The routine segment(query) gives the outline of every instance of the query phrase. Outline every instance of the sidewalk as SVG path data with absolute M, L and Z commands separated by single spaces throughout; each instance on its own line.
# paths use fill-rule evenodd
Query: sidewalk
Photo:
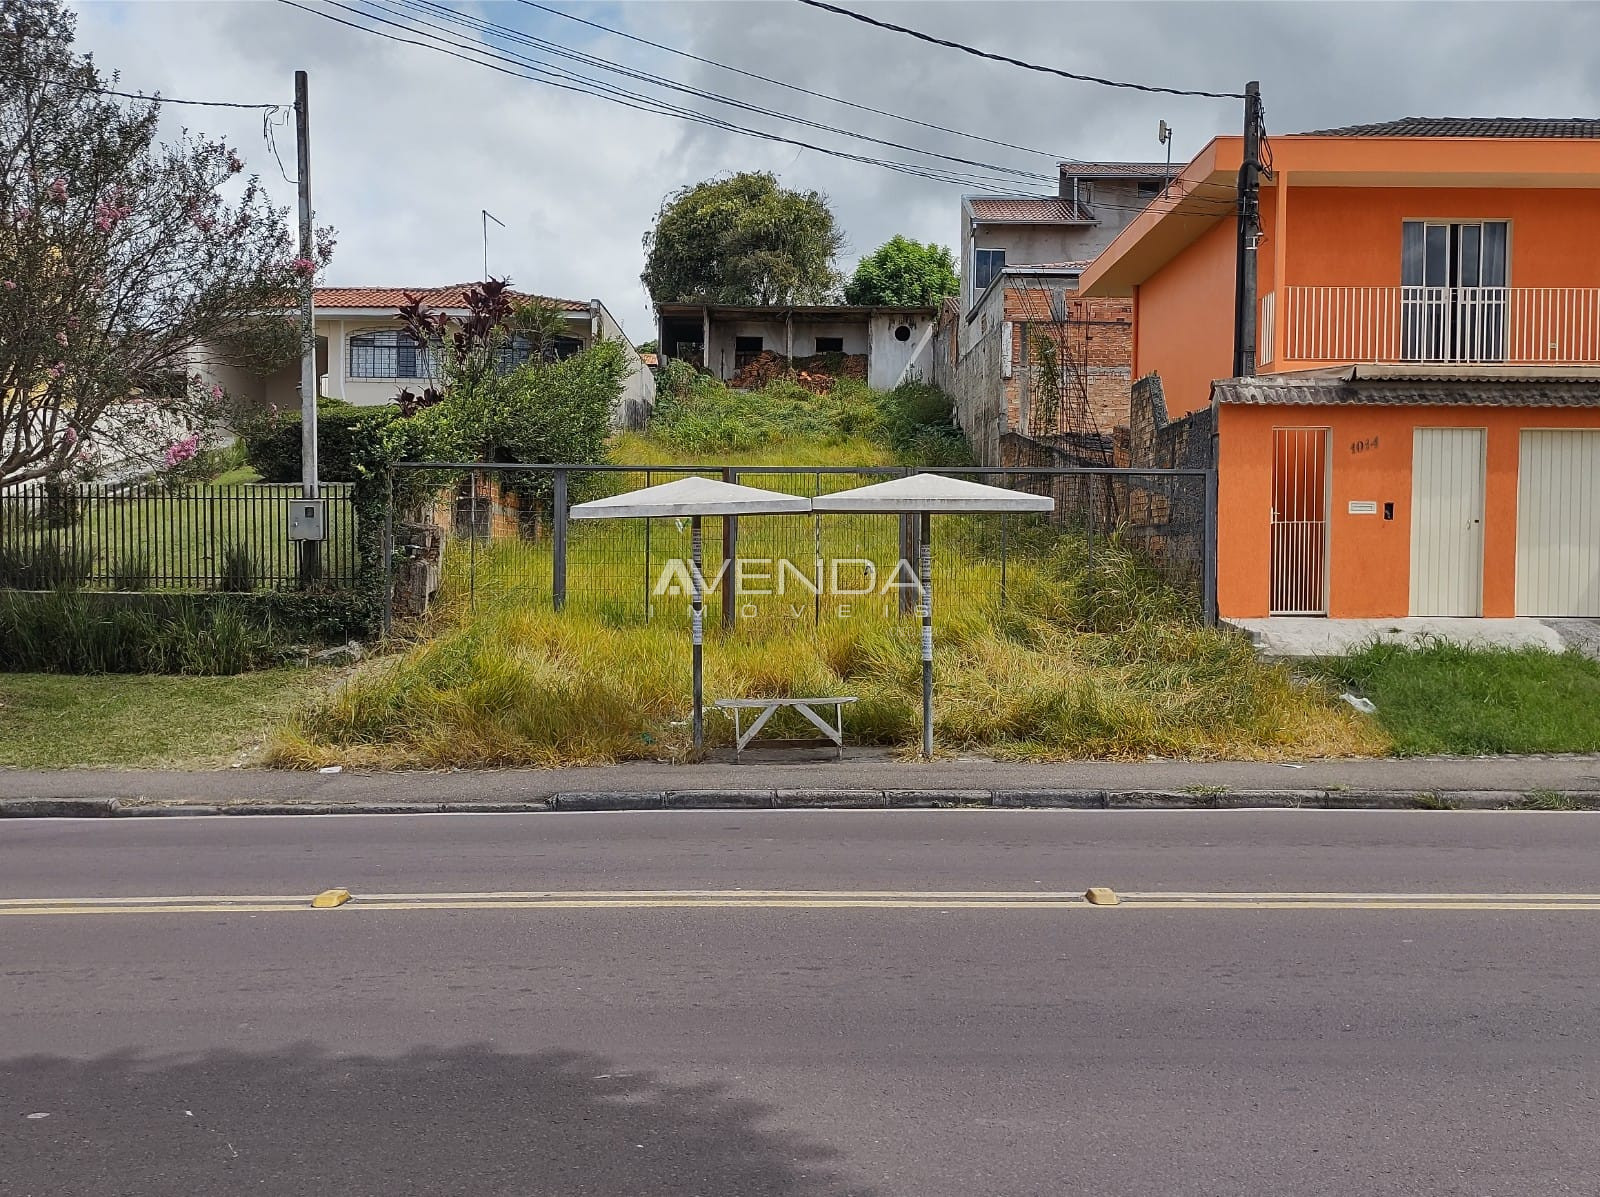
M 1260 762 L 1180 762 L 1027 764 L 961 759 L 918 764 L 856 749 L 843 762 L 794 760 L 678 765 L 647 762 L 571 769 L 327 774 L 240 769 L 209 771 L 36 771 L 0 769 L 0 815 L 53 814 L 373 812 L 492 809 L 595 809 L 870 806 L 1246 807 L 1253 806 L 1506 808 L 1523 804 L 1530 793 L 1561 794 L 1600 806 L 1600 756 L 1310 761 L 1299 767 Z

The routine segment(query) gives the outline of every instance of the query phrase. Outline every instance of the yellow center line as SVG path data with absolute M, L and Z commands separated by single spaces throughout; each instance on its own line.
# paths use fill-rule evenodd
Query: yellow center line
M 402 894 L 357 894 L 339 909 L 371 912 L 546 909 L 573 910 L 636 909 L 861 909 L 1208 910 L 1221 910 L 1600 911 L 1600 894 L 1542 893 L 1398 893 L 1157 891 L 1120 893 L 1120 906 L 1099 907 L 1087 902 L 1082 891 L 728 890 L 569 890 L 453 892 Z M 0 916 L 166 914 L 294 913 L 311 911 L 310 895 L 166 896 L 27 898 L 0 899 Z

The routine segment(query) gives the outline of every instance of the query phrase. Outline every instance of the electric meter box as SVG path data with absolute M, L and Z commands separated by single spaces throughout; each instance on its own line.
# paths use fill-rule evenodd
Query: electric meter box
M 289 537 L 295 541 L 323 541 L 327 538 L 326 499 L 296 499 L 290 505 Z

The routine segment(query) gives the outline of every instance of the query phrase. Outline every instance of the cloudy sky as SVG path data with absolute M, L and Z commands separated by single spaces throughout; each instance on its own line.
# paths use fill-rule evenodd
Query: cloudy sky
M 637 341 L 654 335 L 641 285 L 641 239 L 667 192 L 722 172 L 766 168 L 791 187 L 829 195 L 849 241 L 844 267 L 895 233 L 954 244 L 960 194 L 997 188 L 938 182 L 725 131 L 511 76 L 526 65 L 501 61 L 502 72 L 358 30 L 275 0 L 79 0 L 79 43 L 129 88 L 179 97 L 267 102 L 292 100 L 294 70 L 310 72 L 317 218 L 340 231 L 329 283 L 421 287 L 476 278 L 482 272 L 481 209 L 506 223 L 490 230 L 489 269 L 527 290 L 606 302 Z M 479 46 L 777 135 L 853 153 L 993 176 L 995 167 L 1052 175 L 1056 159 L 1159 158 L 1158 120 L 1176 129 L 1174 160 L 1186 160 L 1214 134 L 1240 128 L 1238 103 L 1114 90 L 1026 72 L 876 29 L 789 0 L 601 3 L 545 0 L 551 8 L 707 59 L 859 104 L 1023 148 L 1010 149 L 799 94 L 635 42 L 513 0 L 492 2 L 393 0 L 294 0 L 309 8 L 399 37 L 395 24 L 434 23 L 422 36 Z M 944 37 L 1077 72 L 1187 89 L 1234 91 L 1259 78 L 1272 133 L 1415 115 L 1593 116 L 1600 112 L 1600 5 L 1420 3 L 1030 3 L 843 0 L 843 5 Z M 260 114 L 169 108 L 167 120 L 231 139 L 284 204 L 294 197 L 264 139 Z M 518 34 L 785 115 L 745 113 L 508 39 Z M 793 117 L 986 164 L 969 168 L 797 124 Z M 455 26 L 439 7 L 513 31 L 491 35 Z M 293 177 L 293 128 L 277 129 L 277 144 Z

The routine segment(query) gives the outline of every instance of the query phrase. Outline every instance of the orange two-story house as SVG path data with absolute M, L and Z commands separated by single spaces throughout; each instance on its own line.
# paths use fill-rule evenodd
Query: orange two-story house
M 1222 618 L 1304 615 L 1387 618 L 1406 616 L 1600 616 L 1600 120 L 1414 119 L 1272 138 L 1256 251 L 1259 308 L 1257 377 L 1231 380 L 1240 137 L 1218 137 L 1183 170 L 1170 196 L 1135 219 L 1083 274 L 1081 293 L 1134 300 L 1133 376 L 1159 375 L 1169 412 L 1214 420 L 1218 475 L 1217 604 Z

